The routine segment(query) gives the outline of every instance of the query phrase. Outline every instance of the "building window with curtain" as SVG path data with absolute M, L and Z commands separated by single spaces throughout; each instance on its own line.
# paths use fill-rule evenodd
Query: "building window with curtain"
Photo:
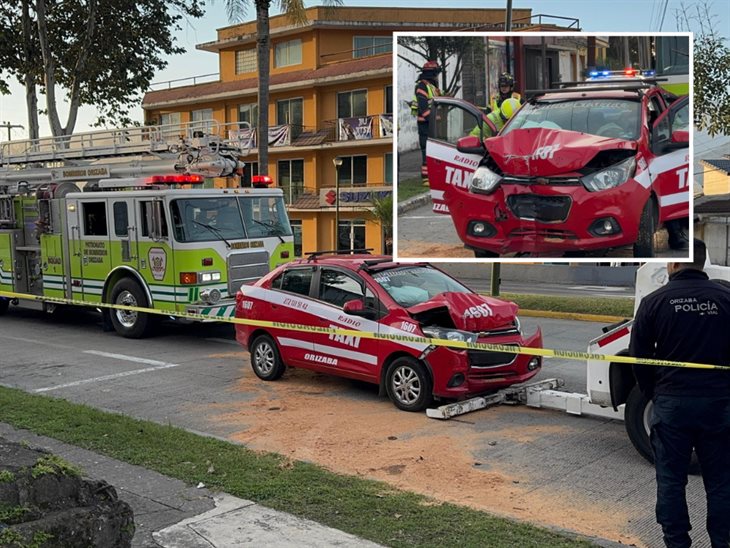
M 365 221 L 361 219 L 355 219 L 353 220 L 340 220 L 338 228 L 338 250 L 363 250 L 366 248 L 365 235 Z
M 393 52 L 392 51 L 392 36 L 355 36 L 353 39 L 353 58 L 365 57 Z
M 252 187 L 252 177 L 259 174 L 259 167 L 258 162 L 246 162 L 244 168 L 243 173 L 242 182 L 241 186 L 248 187 Z
M 302 220 L 290 220 L 290 224 L 292 229 L 293 234 L 294 246 L 294 254 L 297 258 L 302 256 Z
M 304 159 L 296 160 L 284 160 L 278 162 L 278 185 L 283 191 L 286 205 L 290 205 L 303 193 L 304 187 Z
M 250 48 L 243 50 L 235 51 L 235 70 L 236 74 L 240 74 L 254 72 L 257 70 L 257 56 L 255 48 Z
M 301 39 L 296 39 L 276 44 L 274 48 L 275 53 L 274 66 L 278 68 L 279 67 L 297 65 L 302 63 L 302 43 Z
M 257 127 L 258 115 L 258 105 L 255 103 L 251 103 L 247 104 L 240 104 L 238 107 L 238 123 L 247 123 L 252 128 Z
M 291 125 L 291 135 L 292 139 L 296 138 L 303 130 L 303 98 L 297 98 L 295 99 L 288 99 L 277 101 L 277 125 Z
M 393 114 L 393 86 L 385 86 L 385 102 L 384 109 L 385 107 L 384 114 Z
M 386 153 L 384 162 L 385 166 L 384 180 L 386 185 L 393 185 L 393 153 Z
M 210 133 L 213 125 L 213 108 L 203 109 L 195 110 L 191 112 L 191 126 L 194 131 L 202 131 L 206 133 Z
M 337 93 L 337 118 L 347 118 L 365 116 L 367 115 L 367 90 L 363 89 L 364 90 L 359 90 Z
M 342 164 L 337 171 L 337 175 L 340 186 L 363 186 L 367 184 L 367 155 L 360 156 L 342 156 Z

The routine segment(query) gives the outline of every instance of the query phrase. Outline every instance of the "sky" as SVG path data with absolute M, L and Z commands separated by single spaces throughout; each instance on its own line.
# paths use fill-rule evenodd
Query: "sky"
M 696 4 L 698 0 L 513 0 L 513 8 L 531 8 L 533 16 L 538 14 L 578 18 L 582 30 L 589 32 L 646 31 L 670 31 L 685 30 L 678 27 L 676 14 L 682 4 L 686 6 Z M 216 29 L 231 25 L 225 13 L 224 0 L 206 0 L 206 17 L 182 23 L 183 29 L 176 34 L 177 43 L 186 49 L 185 54 L 168 57 L 169 65 L 157 74 L 152 83 L 163 82 L 218 72 L 217 54 L 195 50 L 196 44 L 216 40 Z M 343 0 L 344 6 L 396 7 L 442 7 L 446 4 L 454 8 L 505 8 L 506 0 L 381 0 Z M 7 122 L 27 126 L 24 89 L 19 85 L 12 85 L 10 95 L 0 95 L 0 123 Z M 730 12 L 727 8 L 727 0 L 710 0 L 708 4 L 713 15 L 717 31 L 723 36 L 730 37 Z M 89 106 L 80 110 L 75 133 L 96 130 L 90 125 L 96 117 L 95 110 Z M 27 129 L 16 128 L 11 130 L 12 139 L 27 139 Z M 45 117 L 40 116 L 41 136 L 51 135 Z M 132 111 L 133 118 L 142 121 L 142 108 Z M 7 129 L 0 127 L 0 142 L 8 138 Z M 304 0 L 307 6 L 320 5 L 322 1 Z M 255 16 L 254 9 L 249 9 L 247 20 L 252 20 Z M 60 108 L 62 123 L 65 124 L 67 112 Z M 43 105 L 44 97 L 39 96 L 39 106 Z

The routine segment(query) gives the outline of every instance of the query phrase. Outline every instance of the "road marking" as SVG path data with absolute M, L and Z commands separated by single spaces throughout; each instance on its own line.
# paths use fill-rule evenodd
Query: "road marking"
M 624 287 L 600 286 L 586 285 L 581 286 L 571 286 L 567 289 L 580 290 L 596 291 L 615 292 L 626 292 L 630 291 L 633 293 L 632 289 Z
M 180 364 L 169 363 L 137 357 L 98 351 L 89 350 L 82 353 L 139 363 L 152 365 L 153 367 L 118 373 L 76 381 L 55 386 L 40 388 L 32 391 L 38 393 L 47 392 L 64 388 L 77 386 L 90 383 L 115 379 L 150 372 L 166 369 L 179 366 Z

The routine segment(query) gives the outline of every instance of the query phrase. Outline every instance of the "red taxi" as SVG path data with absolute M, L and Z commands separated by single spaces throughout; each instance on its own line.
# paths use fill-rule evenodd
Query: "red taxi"
M 254 284 L 242 286 L 236 297 L 236 317 L 269 322 L 282 322 L 322 328 L 334 328 L 391 335 L 425 336 L 430 338 L 531 347 L 542 347 L 542 336 L 540 330 L 529 336 L 523 334 L 514 303 L 477 294 L 432 265 L 394 263 L 390 256 L 313 254 L 308 258 L 282 265 Z M 236 324 L 236 339 L 250 351 L 253 372 L 262 380 L 275 380 L 281 377 L 287 367 L 299 367 L 377 384 L 398 408 L 409 411 L 424 410 L 435 398 L 460 399 L 496 390 L 531 379 L 541 369 L 541 358 L 521 354 L 467 350 L 431 345 L 427 342 L 372 339 L 355 335 L 299 331 L 273 326 L 262 327 Z
M 585 86 L 535 92 L 496 137 L 484 139 L 468 135 L 473 127 L 482 124 L 482 113 L 474 106 L 459 99 L 435 97 L 427 151 L 428 174 L 434 211 L 450 214 L 460 239 L 481 258 L 516 253 L 544 256 L 567 252 L 579 252 L 633 245 L 635 257 L 654 257 L 654 233 L 667 221 L 686 225 L 688 220 L 691 176 L 689 172 L 689 97 L 676 98 L 649 80 L 594 83 L 584 81 Z

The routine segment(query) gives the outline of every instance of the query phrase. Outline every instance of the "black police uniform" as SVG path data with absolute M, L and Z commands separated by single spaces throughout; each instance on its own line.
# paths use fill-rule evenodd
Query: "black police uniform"
M 653 399 L 654 405 L 651 423 L 651 440 L 655 458 L 657 482 L 656 520 L 662 525 L 665 543 L 669 547 L 689 547 L 691 542 L 688 533 L 691 528 L 687 507 L 685 489 L 691 455 L 694 447 L 700 462 L 708 503 L 707 527 L 713 548 L 730 547 L 730 370 L 716 370 L 636 365 L 634 369 L 639 387 L 646 397 Z M 671 275 L 669 283 L 643 299 L 635 317 L 629 348 L 631 356 L 730 366 L 730 289 L 709 279 L 703 271 L 684 269 Z

